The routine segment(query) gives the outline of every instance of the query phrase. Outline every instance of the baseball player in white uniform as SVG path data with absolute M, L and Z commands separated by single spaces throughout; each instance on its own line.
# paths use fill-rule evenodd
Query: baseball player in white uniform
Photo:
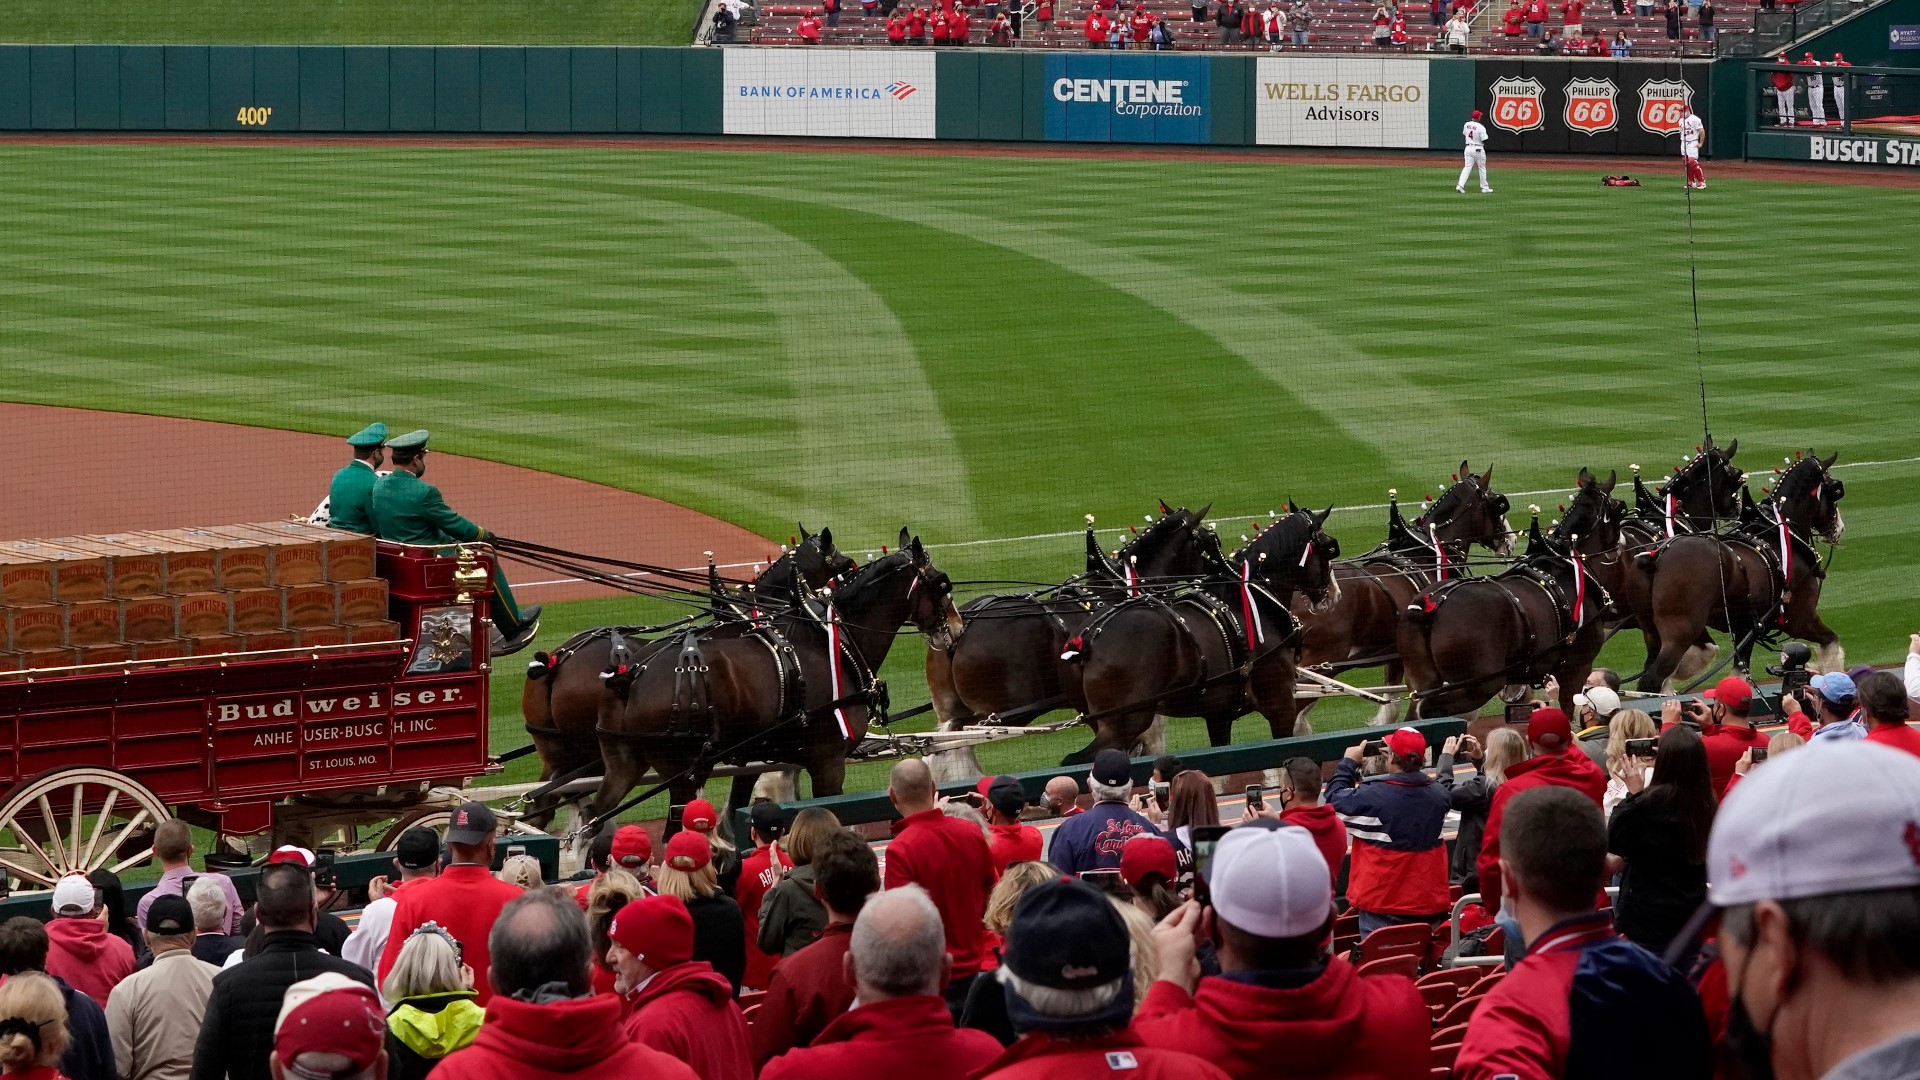
M 1481 193 L 1493 193 L 1487 181 L 1486 155 L 1485 144 L 1488 138 L 1488 131 L 1480 122 L 1484 114 L 1479 110 L 1473 110 L 1469 121 L 1463 126 L 1464 150 L 1464 162 L 1456 187 L 1456 192 L 1465 193 L 1465 185 L 1473 171 L 1477 166 Z
M 1846 111 L 1846 86 L 1847 80 L 1844 74 L 1836 73 L 1830 80 L 1835 101 L 1837 121 L 1844 124 L 1847 118 Z M 1841 53 L 1836 51 L 1832 61 L 1827 65 L 1837 68 L 1851 67 Z
M 1687 187 L 1695 189 L 1704 189 L 1706 185 L 1702 168 L 1699 161 L 1700 147 L 1704 137 L 1704 126 L 1702 120 L 1691 110 L 1690 102 L 1683 105 L 1684 115 L 1678 127 L 1682 155 L 1685 166 Z
M 1809 112 L 1814 126 L 1826 126 L 1824 107 L 1824 80 L 1821 70 L 1822 64 L 1809 52 L 1805 52 L 1799 64 L 1810 69 L 1805 76 L 1805 83 L 1808 96 Z

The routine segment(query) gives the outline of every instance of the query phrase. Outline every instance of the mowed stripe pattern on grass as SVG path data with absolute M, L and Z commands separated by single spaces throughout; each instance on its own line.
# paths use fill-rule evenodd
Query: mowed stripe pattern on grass
M 1683 193 L 1663 177 L 1641 190 L 1602 189 L 1582 172 L 1507 172 L 1495 197 L 1455 196 L 1450 169 L 542 148 L 0 146 L 11 227 L 0 235 L 0 357 L 9 398 L 345 433 L 371 418 L 436 430 L 436 446 L 643 490 L 784 538 L 795 520 L 832 524 L 847 547 L 874 551 L 905 522 L 932 543 L 1072 529 L 1088 511 L 1109 525 L 1137 519 L 1157 498 L 1244 515 L 1299 501 L 1365 504 L 1436 489 L 1465 456 L 1509 490 L 1568 487 L 1579 467 L 1664 470 L 1699 439 Z M 1807 444 L 1852 460 L 1910 456 L 1918 367 L 1900 311 L 1917 277 L 1887 233 L 1906 220 L 1902 192 L 1724 181 L 1693 202 L 1706 365 L 1719 438 L 1740 437 L 1749 469 Z M 1891 468 L 1849 474 L 1849 533 L 1824 605 L 1858 655 L 1892 660 L 1913 604 L 1915 471 Z M 1079 567 L 1078 544 L 1057 542 L 935 551 L 956 577 L 1057 580 Z M 1335 517 L 1349 552 L 1378 539 L 1383 513 Z M 1778 239 L 1805 235 L 1820 253 L 1817 294 Z M 897 701 L 918 701 L 916 649 L 892 662 Z

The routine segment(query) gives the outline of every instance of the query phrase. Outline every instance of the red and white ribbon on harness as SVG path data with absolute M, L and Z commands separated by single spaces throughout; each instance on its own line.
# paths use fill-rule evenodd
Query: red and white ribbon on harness
M 1777 623 L 1783 627 L 1787 624 L 1786 602 L 1791 588 L 1791 535 L 1788 521 L 1781 506 L 1776 505 L 1775 512 L 1779 527 L 1779 535 L 1782 583 L 1782 598 Z
M 1574 604 L 1574 618 L 1576 630 L 1584 625 L 1584 610 L 1586 595 L 1586 583 L 1587 577 L 1581 553 L 1575 549 L 1572 555 L 1572 561 L 1576 574 Z
M 1137 586 L 1136 572 L 1134 558 L 1130 557 L 1124 568 L 1124 580 L 1127 587 L 1127 594 L 1129 598 L 1136 598 L 1140 595 Z
M 1301 568 L 1305 567 L 1313 552 L 1314 545 L 1311 537 L 1307 543 L 1299 560 L 1298 566 Z
M 1676 533 L 1676 497 L 1669 492 L 1665 497 L 1665 527 L 1667 539 L 1675 538 Z
M 843 696 L 840 659 L 841 647 L 840 625 L 833 604 L 829 601 L 826 612 L 831 693 L 836 703 Z M 851 739 L 851 729 L 842 707 L 835 705 L 834 714 L 843 738 Z
M 1446 550 L 1443 545 L 1438 539 L 1436 527 L 1431 523 L 1429 523 L 1430 540 L 1436 552 L 1437 558 L 1437 581 L 1444 581 L 1448 580 L 1448 559 Z
M 1242 563 L 1241 582 L 1241 590 L 1243 606 L 1243 620 L 1245 624 L 1249 651 L 1255 651 L 1258 645 L 1264 643 L 1264 632 L 1251 588 L 1251 560 Z

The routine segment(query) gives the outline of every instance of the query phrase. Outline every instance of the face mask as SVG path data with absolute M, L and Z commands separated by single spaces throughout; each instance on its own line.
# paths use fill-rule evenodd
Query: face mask
M 1744 989 L 1747 972 L 1752 967 L 1752 959 L 1749 953 L 1747 969 L 1742 972 L 1738 985 L 1732 992 L 1725 1035 L 1725 1044 L 1738 1063 L 1740 1072 L 1749 1080 L 1774 1080 L 1775 1075 L 1771 1058 L 1772 1040 L 1771 1033 L 1758 1030 L 1744 1002 Z M 1777 1018 L 1779 1007 L 1777 1002 L 1773 1015 Z
M 1525 942 L 1522 929 L 1518 919 L 1511 912 L 1512 904 L 1503 904 L 1494 924 L 1504 931 L 1509 953 L 1524 949 Z

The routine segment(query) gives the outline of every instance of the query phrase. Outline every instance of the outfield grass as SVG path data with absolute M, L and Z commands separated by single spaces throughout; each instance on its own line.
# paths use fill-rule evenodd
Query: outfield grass
M 960 542 L 1074 530 L 1089 511 L 1111 527 L 1136 520 L 1159 499 L 1247 516 L 1285 502 L 1368 504 L 1437 488 L 1465 456 L 1509 492 L 1567 488 L 1579 467 L 1664 470 L 1700 440 L 1683 197 L 1675 176 L 1636 190 L 1601 189 L 1586 172 L 1499 172 L 1495 197 L 1455 195 L 1452 169 L 803 154 L 103 145 L 0 147 L 0 187 L 13 197 L 0 244 L 0 397 L 339 433 L 373 418 L 434 429 L 436 447 L 644 490 L 783 539 L 795 520 L 832 525 L 846 548 L 872 551 L 909 523 L 957 579 L 1059 580 L 1081 563 L 1075 538 L 957 546 Z M 1916 289 L 1908 192 L 1717 179 L 1694 203 L 1704 355 L 1719 439 L 1739 438 L 1749 470 L 1810 444 L 1847 462 L 1909 459 L 1920 371 L 1906 314 Z M 1895 660 L 1915 617 L 1919 466 L 1911 461 L 1846 471 L 1848 532 L 1822 607 L 1857 659 Z M 590 602 L 553 609 L 551 631 L 648 616 L 629 602 Z M 916 642 L 888 664 L 896 704 L 924 701 Z M 1372 509 L 1333 519 L 1349 553 L 1377 540 L 1385 515 Z M 502 746 L 517 741 L 519 675 L 500 677 L 495 715 Z M 1004 750 L 1008 762 L 1053 760 L 1077 735 Z
M 271 0 L 18 0 L 7 7 L 3 34 L 8 42 L 73 44 L 449 44 L 688 45 L 693 21 L 702 6 L 698 0 L 418 0 L 402 4 L 371 0 L 328 0 L 324 3 L 276 3 Z

